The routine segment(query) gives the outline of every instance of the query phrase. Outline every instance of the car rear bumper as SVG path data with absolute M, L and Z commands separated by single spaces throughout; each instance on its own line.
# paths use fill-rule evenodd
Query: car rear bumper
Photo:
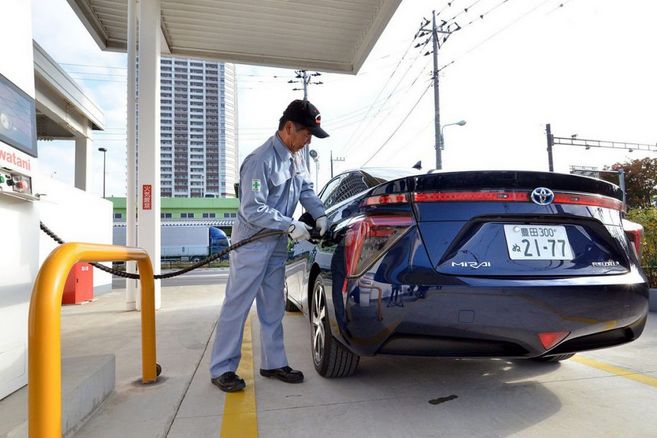
M 387 354 L 472 357 L 534 357 L 575 352 L 617 345 L 635 340 L 643 330 L 648 310 L 648 287 L 646 283 L 586 286 L 532 287 L 498 287 L 440 286 L 423 288 L 404 286 L 398 287 L 377 283 L 375 288 L 354 288 L 348 298 L 342 336 L 344 342 L 356 353 L 362 355 Z M 559 342 L 546 348 L 540 341 L 539 333 L 562 332 L 567 335 Z

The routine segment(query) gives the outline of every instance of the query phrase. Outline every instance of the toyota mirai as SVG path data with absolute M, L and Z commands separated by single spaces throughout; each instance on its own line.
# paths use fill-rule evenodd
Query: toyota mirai
M 343 173 L 331 179 L 319 194 L 326 207 L 331 226 L 327 235 L 313 243 L 297 242 L 290 250 L 286 272 L 286 309 L 300 308 L 309 318 L 313 361 L 318 374 L 328 377 L 349 376 L 357 369 L 360 356 L 388 354 L 461 357 L 510 357 L 555 362 L 570 358 L 577 352 L 622 344 L 636 339 L 643 332 L 648 310 L 648 284 L 638 262 L 642 227 L 624 219 L 623 193 L 617 185 L 593 178 L 565 174 L 523 171 L 431 172 L 424 174 L 404 169 L 364 169 Z

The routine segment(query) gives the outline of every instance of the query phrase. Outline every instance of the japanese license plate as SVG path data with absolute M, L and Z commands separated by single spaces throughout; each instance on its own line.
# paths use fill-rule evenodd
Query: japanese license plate
M 513 260 L 572 260 L 574 257 L 568 238 L 565 226 L 559 225 L 504 225 L 504 229 L 509 257 Z

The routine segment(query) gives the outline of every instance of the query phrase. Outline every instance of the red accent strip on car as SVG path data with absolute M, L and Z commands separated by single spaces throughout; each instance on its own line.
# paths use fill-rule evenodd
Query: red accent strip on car
M 414 193 L 413 198 L 415 202 L 448 202 L 487 201 L 514 202 L 524 202 L 529 201 L 529 192 L 501 191 L 454 191 L 452 192 L 440 192 Z
M 418 203 L 425 202 L 527 202 L 531 202 L 529 192 L 511 191 L 447 191 L 443 192 L 437 192 L 413 193 L 413 200 Z M 608 208 L 618 210 L 624 210 L 624 206 L 623 202 L 617 199 L 600 195 L 569 193 L 555 193 L 555 197 L 552 204 L 562 204 L 583 205 L 587 206 Z

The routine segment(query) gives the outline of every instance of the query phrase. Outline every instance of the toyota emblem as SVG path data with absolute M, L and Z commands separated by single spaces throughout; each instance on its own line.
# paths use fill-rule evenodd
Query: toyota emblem
M 547 205 L 551 204 L 554 200 L 554 193 L 550 189 L 543 187 L 539 187 L 534 189 L 531 193 L 530 197 L 533 202 L 539 205 Z

